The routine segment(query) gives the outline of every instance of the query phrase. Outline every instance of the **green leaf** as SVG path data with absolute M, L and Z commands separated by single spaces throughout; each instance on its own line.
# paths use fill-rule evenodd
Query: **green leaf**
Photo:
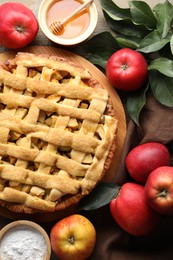
M 154 96 L 158 102 L 164 105 L 169 107 L 173 107 L 173 78 L 167 77 L 162 74 L 158 71 L 149 71 L 149 80 L 151 88 L 152 91 Z
M 101 5 L 103 13 L 107 22 L 109 26 L 114 32 L 119 33 L 126 35 L 138 37 L 140 37 L 140 38 L 147 34 L 146 32 L 146 28 L 147 27 L 143 26 L 144 27 L 136 25 L 133 23 L 130 11 L 130 8 L 121 8 L 116 5 L 112 0 L 100 0 Z
M 93 189 L 93 190 L 90 194 L 82 199 L 79 205 L 79 208 L 82 210 L 94 210 L 106 205 L 117 195 L 120 188 L 121 187 L 113 183 L 101 182 Z
M 170 43 L 170 47 L 172 55 L 173 55 L 173 34 L 171 37 Z
M 84 51 L 88 53 L 91 52 L 98 52 L 100 53 L 104 51 L 105 52 L 109 52 L 113 53 L 116 50 L 120 49 L 120 47 L 114 36 L 109 32 L 103 32 L 94 36 L 87 41 L 85 42 L 81 45 L 84 49 Z
M 128 8 L 121 8 L 116 5 L 112 0 L 100 0 L 100 2 L 102 9 L 103 10 L 107 13 L 109 17 L 110 17 L 114 20 L 118 20 L 117 21 L 131 18 L 130 9 Z
M 94 64 L 99 66 L 105 69 L 105 68 L 107 61 L 109 58 L 113 53 L 121 48 L 117 40 L 113 37 L 111 33 L 107 32 L 103 32 L 101 33 L 96 35 L 91 38 L 86 42 L 84 42 L 81 46 L 83 49 L 83 54 L 88 60 Z M 105 44 L 106 42 L 106 46 L 105 48 Z
M 93 54 L 88 57 L 88 60 L 95 65 L 102 68 L 104 70 L 105 70 L 107 62 L 108 58 L 109 60 L 110 54 L 111 53 L 103 53 L 105 54 L 101 53 L 103 54 Z
M 135 25 L 132 20 L 128 19 L 126 19 L 119 21 L 112 19 L 104 10 L 103 13 L 107 23 L 111 30 L 117 33 L 123 34 L 130 37 L 132 36 L 137 37 L 141 38 L 140 39 L 144 37 L 148 34 L 148 31 L 145 26 Z
M 142 88 L 137 91 L 128 93 L 127 100 L 127 110 L 129 115 L 135 123 L 139 126 L 139 119 L 140 113 L 146 102 L 146 93 L 149 87 L 149 84 L 146 84 L 146 86 Z
M 127 47 L 132 49 L 136 49 L 138 48 L 140 43 L 140 39 L 137 37 L 130 37 L 129 35 L 129 37 L 122 35 L 120 35 L 116 37 L 116 39 L 120 45 L 121 47 L 122 48 Z
M 170 29 L 171 24 L 173 17 L 173 6 L 168 2 L 170 1 L 165 1 L 164 3 L 160 3 L 156 5 L 153 9 L 153 11 L 157 19 L 157 29 L 159 33 L 162 38 L 165 38 Z
M 156 31 L 153 31 L 149 34 L 142 40 L 138 49 L 138 51 L 146 53 L 155 52 L 159 50 L 165 46 L 170 40 L 171 39 L 171 35 L 166 35 L 168 36 L 163 39 L 162 39 L 158 31 L 154 30 Z
M 137 24 L 146 26 L 148 28 L 152 29 L 156 28 L 156 23 L 157 21 L 150 7 L 146 2 L 140 1 L 129 1 L 130 10 L 132 17 L 134 23 Z
M 149 70 L 156 70 L 165 75 L 169 77 L 173 77 L 173 61 L 168 59 L 169 58 L 162 57 L 161 58 L 153 59 L 155 60 L 151 61 L 150 65 L 148 67 Z

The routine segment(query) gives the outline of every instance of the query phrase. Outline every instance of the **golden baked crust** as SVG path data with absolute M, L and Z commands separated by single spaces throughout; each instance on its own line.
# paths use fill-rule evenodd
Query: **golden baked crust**
M 50 57 L 25 53 L 18 53 L 14 60 L 8 62 L 0 67 L 0 83 L 1 87 L 0 100 L 0 205 L 16 212 L 34 213 L 39 211 L 46 212 L 53 212 L 62 210 L 77 202 L 94 188 L 108 169 L 116 146 L 117 121 L 114 115 L 107 91 L 93 78 L 88 70 L 58 57 Z

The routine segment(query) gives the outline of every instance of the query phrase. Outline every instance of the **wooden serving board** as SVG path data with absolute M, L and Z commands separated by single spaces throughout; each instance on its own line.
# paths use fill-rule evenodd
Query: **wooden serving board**
M 30 52 L 36 54 L 46 54 L 59 56 L 64 58 L 70 61 L 87 68 L 93 76 L 96 79 L 100 82 L 102 86 L 106 88 L 109 92 L 118 121 L 118 125 L 117 146 L 116 151 L 112 161 L 112 164 L 108 173 L 105 177 L 104 179 L 105 181 L 109 181 L 113 179 L 115 177 L 118 167 L 124 142 L 126 134 L 126 122 L 124 109 L 121 101 L 117 93 L 113 87 L 109 84 L 107 79 L 103 73 L 95 66 L 87 60 L 80 56 L 68 51 L 58 48 L 51 47 L 45 46 L 31 46 L 22 49 L 19 51 L 26 52 Z M 14 57 L 16 55 L 17 51 L 9 50 L 11 51 L 7 51 L 0 54 L 0 62 L 3 62 Z
M 19 50 L 23 52 L 28 52 L 36 54 L 47 54 L 64 58 L 72 62 L 82 66 L 88 69 L 94 78 L 98 80 L 101 84 L 101 85 L 107 89 L 109 93 L 112 100 L 113 105 L 118 121 L 117 147 L 108 173 L 106 175 L 103 180 L 106 181 L 110 181 L 114 180 L 119 164 L 123 147 L 124 142 L 126 134 L 126 125 L 125 112 L 121 101 L 117 93 L 113 87 L 109 84 L 107 79 L 105 75 L 95 66 L 91 63 L 82 57 L 73 53 L 59 48 L 44 46 L 31 46 Z M 14 57 L 18 51 L 9 50 L 0 54 L 0 62 L 3 62 Z M 12 218 L 20 219 L 22 215 L 17 216 L 17 215 L 4 209 L 0 209 L 0 215 Z M 49 221 L 45 215 L 45 219 L 41 219 L 44 221 Z

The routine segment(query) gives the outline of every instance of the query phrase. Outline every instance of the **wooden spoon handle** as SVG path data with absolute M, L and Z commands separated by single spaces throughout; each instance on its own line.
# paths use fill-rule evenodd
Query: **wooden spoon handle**
M 60 22 L 62 25 L 68 21 L 74 16 L 81 11 L 87 6 L 91 4 L 93 1 L 94 0 L 89 0 L 87 1 L 83 4 L 81 5 L 68 16 L 65 18 Z

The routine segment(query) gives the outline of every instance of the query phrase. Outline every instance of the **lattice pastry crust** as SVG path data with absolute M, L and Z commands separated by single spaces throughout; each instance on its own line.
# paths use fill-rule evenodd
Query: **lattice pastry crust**
M 113 114 L 113 110 L 109 102 L 109 98 L 107 90 L 102 88 L 98 82 L 94 80 L 88 70 L 57 57 L 50 57 L 25 53 L 17 53 L 15 59 L 7 62 L 0 67 L 0 84 L 1 88 L 0 95 L 0 204 L 7 207 L 12 210 L 19 212 L 33 213 L 38 211 L 51 212 L 61 209 L 77 201 L 90 192 L 101 179 L 108 168 L 115 148 L 115 140 L 117 129 L 117 121 Z

